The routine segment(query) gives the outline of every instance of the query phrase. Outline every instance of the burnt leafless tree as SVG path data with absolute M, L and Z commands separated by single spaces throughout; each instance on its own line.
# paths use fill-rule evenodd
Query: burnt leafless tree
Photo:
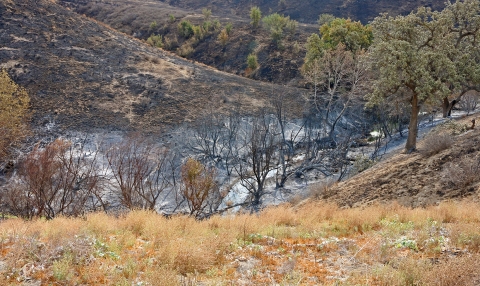
M 235 168 L 237 175 L 239 176 L 241 185 L 247 189 L 250 195 L 250 203 L 253 210 L 258 211 L 261 204 L 261 201 L 266 192 L 265 187 L 267 178 L 269 173 L 276 168 L 275 159 L 275 153 L 278 147 L 279 135 L 276 125 L 272 117 L 264 113 L 254 118 L 251 126 L 245 126 L 244 149 L 238 165 Z
M 294 126 L 297 128 L 288 128 L 290 121 L 287 110 L 288 104 L 286 101 L 287 95 L 284 91 L 272 88 L 271 102 L 274 112 L 273 114 L 278 125 L 278 129 L 280 136 L 280 140 L 278 146 L 278 166 L 276 180 L 276 188 L 283 188 L 288 178 L 295 173 L 295 168 L 292 164 L 291 160 L 295 154 L 296 143 L 300 134 L 303 130 L 303 126 Z
M 217 114 L 212 111 L 205 114 L 197 123 L 192 138 L 191 148 L 197 153 L 202 154 L 208 161 L 218 162 L 224 147 L 223 142 L 224 134 L 226 131 L 223 116 Z
M 239 136 L 241 125 L 241 119 L 238 112 L 232 111 L 228 115 L 225 121 L 225 130 L 223 133 L 223 137 L 222 142 L 223 146 L 221 154 L 223 165 L 225 169 L 228 177 L 230 176 L 234 170 L 235 165 L 238 163 L 239 149 L 240 149 L 239 140 Z
M 168 150 L 162 149 L 145 139 L 134 139 L 134 137 L 129 137 L 120 143 L 111 145 L 105 153 L 105 156 L 112 174 L 112 178 L 119 190 L 118 196 L 122 205 L 129 209 L 147 209 L 154 210 L 162 195 L 165 191 L 175 183 L 173 180 L 176 175 L 171 173 L 171 160 Z
M 18 178 L 15 182 L 7 186 L 2 196 L 3 203 L 7 206 L 10 212 L 21 217 L 30 218 L 34 216 L 41 216 L 51 219 L 59 215 L 72 216 L 82 215 L 86 210 L 93 210 L 103 205 L 103 198 L 100 189 L 104 178 L 98 173 L 97 164 L 97 151 L 90 152 L 85 150 L 82 143 L 80 148 L 75 146 L 68 140 L 58 139 L 42 148 L 37 144 L 20 165 Z
M 228 176 L 230 176 L 233 170 L 233 166 L 235 165 L 239 147 L 238 140 L 238 135 L 240 124 L 240 117 L 237 112 L 233 111 L 226 115 L 221 115 L 217 114 L 212 111 L 205 114 L 194 127 L 192 138 L 189 141 L 189 147 L 197 156 L 199 154 L 201 161 L 209 165 L 214 165 L 225 170 Z
M 464 94 L 459 102 L 460 108 L 463 110 L 467 112 L 467 116 L 469 114 L 477 108 L 479 99 L 479 93 L 474 91 L 470 91 L 470 92 Z
M 321 120 L 321 138 L 327 138 L 332 142 L 334 141 L 335 131 L 339 123 L 349 109 L 360 99 L 360 95 L 365 86 L 366 80 L 368 75 L 362 52 L 353 54 L 349 51 L 340 43 L 337 48 L 325 52 L 324 56 L 314 62 L 308 70 L 304 72 L 304 76 L 314 85 L 314 94 L 308 98 L 311 103 L 312 108 L 315 112 L 317 117 Z

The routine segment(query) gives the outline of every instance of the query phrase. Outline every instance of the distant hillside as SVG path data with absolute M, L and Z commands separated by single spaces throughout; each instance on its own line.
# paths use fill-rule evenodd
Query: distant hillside
M 270 85 L 231 75 L 188 61 L 146 45 L 142 42 L 68 10 L 52 1 L 16 0 L 0 0 L 0 68 L 5 68 L 17 83 L 27 88 L 32 98 L 35 125 L 44 125 L 54 122 L 63 128 L 76 129 L 106 128 L 110 130 L 139 130 L 155 132 L 166 126 L 193 120 L 206 108 L 215 108 L 219 113 L 234 106 L 247 113 L 266 105 L 266 99 L 273 89 Z
M 283 1 L 273 0 L 213 0 L 163 0 L 161 1 L 177 7 L 192 9 L 201 9 L 205 7 L 210 8 L 214 14 L 223 15 L 233 14 L 243 16 L 248 16 L 248 11 L 253 6 L 259 6 L 265 15 L 270 13 L 276 12 L 288 15 L 292 18 L 305 23 L 316 23 L 320 14 L 327 13 L 335 15 L 337 17 L 350 18 L 355 20 L 359 20 L 366 24 L 381 13 L 389 13 L 393 15 L 403 14 L 407 14 L 414 9 L 420 6 L 427 6 L 436 10 L 444 7 L 444 0 L 401 0 L 397 1 L 385 0 L 304 0 L 300 1 L 288 0 Z
M 439 10 L 445 4 L 440 0 L 420 1 L 288 1 L 247 1 L 243 0 L 225 1 L 202 0 L 198 1 L 185 0 L 175 1 L 143 0 L 60 0 L 61 4 L 71 8 L 77 12 L 105 23 L 113 28 L 145 41 L 153 34 L 162 36 L 163 48 L 183 56 L 227 72 L 259 80 L 290 86 L 305 87 L 305 83 L 300 73 L 306 51 L 305 46 L 308 37 L 313 33 L 319 33 L 317 21 L 320 14 L 329 13 L 339 17 L 347 17 L 367 23 L 382 12 L 387 12 L 393 15 L 408 13 L 420 6 L 425 5 Z M 287 15 L 300 22 L 294 34 L 285 32 L 284 37 L 279 45 L 272 42 L 268 29 L 263 28 L 255 29 L 250 25 L 249 10 L 255 4 L 261 8 L 263 16 L 276 12 Z M 199 39 L 188 39 L 179 34 L 178 25 L 183 21 L 188 21 L 195 25 L 202 26 L 206 20 L 202 14 L 202 9 L 209 9 L 213 12 L 210 22 L 218 21 L 221 26 Z M 247 69 L 246 57 L 252 53 L 257 54 L 259 66 L 254 72 Z M 232 28 L 224 44 L 220 44 L 219 37 L 221 31 L 229 22 Z
M 60 3 L 83 15 L 90 17 L 107 24 L 113 28 L 145 41 L 151 34 L 162 35 L 163 49 L 176 53 L 182 56 L 208 65 L 220 70 L 258 80 L 302 87 L 304 86 L 300 72 L 305 52 L 304 44 L 310 34 L 318 32 L 318 25 L 300 24 L 293 34 L 286 32 L 280 45 L 273 43 L 268 30 L 261 28 L 254 30 L 250 24 L 248 13 L 242 17 L 229 14 L 213 14 L 209 22 L 213 24 L 216 20 L 221 26 L 206 33 L 201 39 L 187 38 L 179 34 L 178 25 L 184 21 L 189 21 L 194 25 L 201 26 L 206 21 L 200 10 L 188 10 L 157 1 L 127 0 L 109 0 L 100 2 L 89 0 L 78 1 L 62 0 Z M 259 68 L 252 72 L 247 70 L 247 57 L 251 52 L 258 56 Z M 229 22 L 232 27 L 224 46 L 218 39 L 219 35 Z M 151 27 L 152 22 L 157 24 Z

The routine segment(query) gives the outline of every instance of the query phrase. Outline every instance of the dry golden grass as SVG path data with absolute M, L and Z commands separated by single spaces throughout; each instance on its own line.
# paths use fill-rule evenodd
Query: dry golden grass
M 480 257 L 480 209 L 477 204 L 466 202 L 448 202 L 427 208 L 411 209 L 398 204 L 378 205 L 353 209 L 341 209 L 332 204 L 310 202 L 295 208 L 289 205 L 268 208 L 257 215 L 218 216 L 201 222 L 185 216 L 166 218 L 151 212 L 135 211 L 116 218 L 99 213 L 91 214 L 82 219 L 57 218 L 50 221 L 40 220 L 28 221 L 9 219 L 0 223 L 0 285 L 19 285 L 25 282 L 39 282 L 43 285 L 141 285 L 227 285 L 234 284 L 270 285 L 275 283 L 283 285 L 354 284 L 385 285 L 449 285 L 461 278 L 461 285 L 474 285 L 480 281 L 478 262 Z

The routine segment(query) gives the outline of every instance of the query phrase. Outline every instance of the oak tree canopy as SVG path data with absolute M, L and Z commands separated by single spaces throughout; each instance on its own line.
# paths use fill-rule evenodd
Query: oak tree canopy
M 452 94 L 460 92 L 468 86 L 478 84 L 480 79 L 480 44 L 478 43 L 480 34 L 480 0 L 466 0 L 447 4 L 445 9 L 441 11 L 433 11 L 429 8 L 422 7 L 406 16 L 390 17 L 384 14 L 374 20 L 371 25 L 373 29 L 374 40 L 369 50 L 371 69 L 374 73 L 373 90 L 367 97 L 371 105 L 377 104 L 387 97 L 405 92 L 410 94 L 411 111 L 408 137 L 405 149 L 407 153 L 416 149 L 416 139 L 418 132 L 418 116 L 420 109 L 426 101 L 439 101 Z

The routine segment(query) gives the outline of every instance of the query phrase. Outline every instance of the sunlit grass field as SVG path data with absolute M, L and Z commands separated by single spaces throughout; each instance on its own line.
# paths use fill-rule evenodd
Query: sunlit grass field
M 411 209 L 396 204 L 378 205 L 354 209 L 340 209 L 335 206 L 319 202 L 306 202 L 298 206 L 285 205 L 268 208 L 258 214 L 243 214 L 219 216 L 200 221 L 184 216 L 166 218 L 153 212 L 135 211 L 117 217 L 99 213 L 89 214 L 82 218 L 25 221 L 13 218 L 6 219 L 0 223 L 0 285 L 22 285 L 29 282 L 38 285 L 454 285 L 477 285 L 480 281 L 480 205 L 466 202 L 447 202 L 427 208 Z

